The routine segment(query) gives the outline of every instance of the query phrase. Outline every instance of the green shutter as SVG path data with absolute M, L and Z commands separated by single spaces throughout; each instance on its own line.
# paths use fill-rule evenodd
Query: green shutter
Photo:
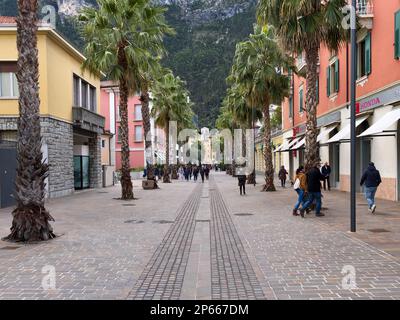
M 400 9 L 399 11 L 395 13 L 395 57 L 396 59 L 400 59 Z
M 303 112 L 303 90 L 302 88 L 299 92 L 299 106 L 300 112 Z
M 335 63 L 334 67 L 335 73 L 335 77 L 334 82 L 335 92 L 339 92 L 339 61 L 338 59 Z
M 330 70 L 331 70 L 330 66 L 328 66 L 327 71 L 327 96 L 329 97 L 331 95 L 330 88 L 331 88 L 330 85 L 331 82 L 330 77 L 331 77 Z
M 365 40 L 365 69 L 366 75 L 369 75 L 371 72 L 371 33 L 369 32 L 366 37 Z

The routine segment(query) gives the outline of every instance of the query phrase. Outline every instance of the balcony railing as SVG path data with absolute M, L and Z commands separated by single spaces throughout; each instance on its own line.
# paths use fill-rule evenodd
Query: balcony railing
M 374 9 L 373 4 L 371 1 L 363 0 L 359 0 L 357 3 L 357 14 L 360 16 L 373 16 L 374 12 Z
M 88 131 L 93 132 L 100 134 L 104 133 L 105 121 L 104 117 L 96 113 L 84 108 L 80 107 L 73 107 L 73 118 L 74 126 Z

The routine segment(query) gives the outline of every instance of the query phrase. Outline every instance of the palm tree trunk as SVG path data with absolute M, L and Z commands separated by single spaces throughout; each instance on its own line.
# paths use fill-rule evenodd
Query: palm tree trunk
M 39 85 L 38 80 L 39 75 L 38 68 L 37 31 L 37 14 L 38 0 L 18 0 L 19 14 L 17 21 L 17 46 L 19 54 L 17 76 L 19 87 L 19 108 L 17 154 L 17 169 L 15 198 L 18 206 L 12 213 L 13 217 L 11 233 L 5 240 L 30 242 L 48 240 L 55 237 L 53 230 L 49 222 L 54 220 L 44 206 L 45 192 L 45 180 L 48 175 L 48 166 L 44 163 L 41 148 L 40 111 Z
M 163 183 L 171 183 L 171 181 L 169 173 L 169 159 L 170 155 L 169 144 L 169 121 L 168 119 L 165 127 L 166 145 L 166 163 L 164 167 L 164 170 Z
M 271 131 L 270 114 L 269 103 L 266 103 L 263 110 L 264 122 L 264 149 L 265 171 L 265 184 L 263 188 L 263 191 L 271 192 L 276 191 L 274 184 L 274 175 L 273 160 L 271 144 Z
M 150 117 L 149 102 L 150 100 L 148 88 L 144 87 L 142 91 L 140 99 L 142 104 L 141 112 L 142 110 L 142 115 L 144 131 L 145 141 L 145 150 L 151 150 L 151 164 L 146 159 L 147 171 L 147 180 L 153 180 L 155 185 L 154 189 L 158 188 L 154 174 L 154 166 L 152 162 L 153 158 L 152 141 L 147 139 L 150 135 L 151 130 Z
M 124 75 L 119 79 L 120 103 L 119 111 L 120 113 L 120 120 L 121 160 L 122 165 L 121 172 L 122 200 L 130 200 L 134 199 L 132 182 L 130 172 L 130 157 L 129 139 L 128 116 L 128 98 L 129 92 L 127 82 Z M 122 65 L 123 71 L 127 70 L 128 65 L 126 56 L 125 51 L 125 44 L 120 44 L 118 52 L 118 62 L 121 67 Z
M 317 127 L 317 80 L 319 76 L 318 71 L 318 55 L 319 49 L 318 44 L 312 47 L 305 50 L 306 54 L 307 73 L 306 78 L 306 84 L 307 88 L 306 95 L 306 102 L 307 124 L 306 138 L 305 161 L 305 167 L 306 171 L 313 167 L 319 160 L 318 157 L 318 147 L 317 138 L 318 134 Z

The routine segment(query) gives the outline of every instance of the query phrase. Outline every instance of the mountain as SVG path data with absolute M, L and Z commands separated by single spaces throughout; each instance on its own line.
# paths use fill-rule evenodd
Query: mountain
M 226 90 L 225 79 L 229 73 L 235 49 L 236 43 L 246 38 L 252 30 L 252 26 L 255 20 L 255 14 L 256 0 L 153 0 L 156 4 L 168 7 L 166 18 L 168 22 L 177 32 L 176 36 L 166 38 L 165 43 L 169 54 L 164 60 L 165 66 L 169 67 L 186 82 L 194 105 L 194 112 L 198 115 L 199 127 L 214 127 L 219 111 L 220 104 Z M 83 48 L 83 42 L 78 33 L 73 18 L 83 5 L 96 6 L 96 0 L 39 0 L 41 6 L 48 5 L 53 5 L 58 13 L 57 30 L 79 48 Z M 16 0 L 0 0 L 0 15 L 15 15 L 17 10 Z

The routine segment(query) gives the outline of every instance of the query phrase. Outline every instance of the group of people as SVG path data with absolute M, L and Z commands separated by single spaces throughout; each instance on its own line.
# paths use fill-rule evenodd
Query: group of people
M 330 182 L 331 169 L 330 165 L 326 162 L 322 167 L 320 170 L 323 177 L 323 187 L 326 192 L 327 188 L 330 192 L 331 187 Z M 281 182 L 281 187 L 285 189 L 286 185 L 287 177 L 289 174 L 285 168 L 286 167 L 282 166 L 278 174 L 279 179 Z
M 183 166 L 180 166 L 178 170 L 179 178 L 182 180 L 191 181 L 193 177 L 194 182 L 198 182 L 199 174 L 203 183 L 204 183 L 205 179 L 209 181 L 210 167 L 211 166 L 205 165 L 199 165 L 201 166 L 193 165 L 187 165 Z
M 301 166 L 297 169 L 295 181 L 293 186 L 298 196 L 298 198 L 293 210 L 293 215 L 298 216 L 305 217 L 305 213 L 310 213 L 312 204 L 315 204 L 315 212 L 317 217 L 322 217 L 325 215 L 321 212 L 322 204 L 322 188 L 321 183 L 322 181 L 325 191 L 327 186 L 330 191 L 330 185 L 329 178 L 331 171 L 329 164 L 327 163 L 321 168 L 319 161 L 316 165 L 306 172 L 303 166 Z M 379 171 L 375 167 L 374 163 L 371 162 L 361 178 L 360 186 L 365 186 L 365 196 L 367 200 L 369 212 L 374 213 L 376 212 L 375 195 L 378 188 L 382 181 Z

